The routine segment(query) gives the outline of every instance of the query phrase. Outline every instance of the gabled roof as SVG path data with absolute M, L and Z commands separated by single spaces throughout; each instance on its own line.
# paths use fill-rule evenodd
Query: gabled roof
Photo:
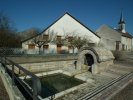
M 84 27 L 90 31 L 96 36 L 99 38 L 101 37 L 98 35 L 86 26 L 74 17 L 70 14 L 67 12 L 65 13 L 51 24 L 42 31 L 41 33 L 27 39 L 21 42 L 24 42 L 36 37 L 42 34 L 43 33 L 54 24 L 59 20 L 65 15 L 67 14 L 68 15 L 71 17 L 80 24 Z
M 121 34 L 117 31 L 111 27 L 105 24 L 101 25 L 96 31 L 96 32 L 101 38 L 108 39 L 116 41 L 121 41 Z

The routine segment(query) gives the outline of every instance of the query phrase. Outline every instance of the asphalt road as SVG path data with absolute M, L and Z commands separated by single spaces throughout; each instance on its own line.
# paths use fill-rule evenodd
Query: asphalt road
M 132 82 L 121 91 L 110 100 L 133 100 L 133 82 Z
M 111 100 L 133 100 L 133 81 L 121 91 L 112 98 Z M 117 63 L 121 63 L 122 64 L 129 67 L 133 67 L 133 52 L 123 52 L 124 54 L 122 55 L 124 55 L 122 59 L 123 60 L 117 61 Z

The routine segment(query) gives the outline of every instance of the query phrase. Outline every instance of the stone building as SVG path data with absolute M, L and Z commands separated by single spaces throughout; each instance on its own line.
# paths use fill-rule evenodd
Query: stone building
M 96 44 L 98 44 L 100 40 L 100 37 L 94 32 L 86 26 L 83 24 L 78 20 L 68 13 L 65 13 L 65 14 L 55 21 L 45 29 L 40 34 L 25 40 L 22 43 L 22 48 L 29 51 L 29 53 L 34 53 L 38 51 L 37 48 L 38 50 L 38 48 L 34 42 L 35 39 L 38 38 L 39 38 L 41 44 L 42 39 L 44 42 L 44 40 L 48 40 L 50 39 L 51 41 L 56 38 L 56 39 L 60 41 L 65 35 L 69 35 L 70 38 L 71 36 L 72 38 L 73 34 L 79 37 L 89 39 L 91 40 L 91 43 Z M 48 42 L 49 43 L 45 44 L 41 47 L 41 51 L 44 51 L 46 53 L 60 53 L 61 51 L 62 50 L 66 50 L 70 52 L 68 53 L 72 53 L 72 51 L 71 47 L 62 46 L 62 45 L 56 43 Z M 76 48 L 75 51 L 76 53 Z
M 105 47 L 106 48 L 112 50 L 130 50 L 130 52 L 133 48 L 133 36 L 127 32 L 126 33 L 125 26 L 125 21 L 124 21 L 122 13 L 121 14 L 120 19 L 118 23 L 118 28 L 116 29 L 114 29 L 110 27 L 107 25 L 103 25 L 99 28 L 96 30 L 96 32 L 101 38 L 101 39 L 100 43 L 104 45 Z

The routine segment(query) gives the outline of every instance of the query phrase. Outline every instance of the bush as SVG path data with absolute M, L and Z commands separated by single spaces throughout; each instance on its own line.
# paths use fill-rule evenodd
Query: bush
M 121 60 L 122 58 L 122 53 L 123 52 L 119 51 L 115 50 L 117 51 L 112 51 L 113 54 L 115 58 L 115 60 Z
M 60 54 L 69 54 L 69 51 L 65 50 L 62 50 L 61 49 Z

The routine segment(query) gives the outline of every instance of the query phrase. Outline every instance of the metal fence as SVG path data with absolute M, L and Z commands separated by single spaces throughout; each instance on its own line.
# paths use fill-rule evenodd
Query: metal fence
M 38 97 L 36 97 L 40 94 L 41 90 L 41 83 L 39 78 L 35 75 L 22 67 L 18 64 L 17 64 L 5 57 L 1 57 L 0 61 L 2 65 L 5 70 L 5 72 L 9 74 L 11 77 L 12 81 L 12 85 L 16 85 L 18 82 L 20 86 L 21 84 L 21 86 L 28 94 L 33 100 L 38 100 Z M 30 76 L 32 81 L 33 86 L 32 89 L 34 90 L 29 90 L 29 88 L 27 88 L 25 84 L 23 82 L 18 76 L 19 76 L 20 72 L 24 74 L 26 76 Z M 18 72 L 16 74 L 16 68 Z
M 0 62 L 5 70 L 7 74 L 8 73 L 9 74 L 12 80 L 12 85 L 16 85 L 17 86 L 16 82 L 20 84 L 18 85 L 22 85 L 21 86 L 33 100 L 38 100 L 38 95 L 40 95 L 41 88 L 41 84 L 40 80 L 36 75 L 20 66 L 20 65 L 14 62 L 10 59 L 7 57 L 13 56 L 15 57 L 20 56 L 24 56 L 28 57 L 29 56 L 33 57 L 38 56 L 46 56 L 46 58 L 50 58 L 51 56 L 53 57 L 60 58 L 64 59 L 62 58 L 66 57 L 64 58 L 75 55 L 77 54 L 57 54 L 53 53 L 49 54 L 42 54 L 40 55 L 36 53 L 34 54 L 29 54 L 25 53 L 25 51 L 23 49 L 19 48 L 0 48 Z M 24 77 L 29 76 L 30 76 L 32 80 L 32 84 L 33 84 L 32 90 L 31 90 L 27 87 L 26 86 L 22 79 L 21 80 L 18 76 L 22 74 Z M 51 96 L 51 100 L 55 97 L 54 96 L 54 95 Z
M 38 55 L 42 56 L 46 56 L 51 55 L 49 56 L 54 55 L 62 55 L 60 56 L 69 55 L 75 55 L 78 53 L 70 53 L 66 51 L 63 50 L 59 53 L 54 52 L 50 51 L 48 52 L 42 51 L 39 53 L 38 49 L 29 49 L 15 48 L 7 48 L 3 47 L 5 48 L 0 48 L 0 57 L 9 56 L 26 56 L 30 55 L 28 56 L 32 55 L 37 56 L 35 55 L 40 56 Z

